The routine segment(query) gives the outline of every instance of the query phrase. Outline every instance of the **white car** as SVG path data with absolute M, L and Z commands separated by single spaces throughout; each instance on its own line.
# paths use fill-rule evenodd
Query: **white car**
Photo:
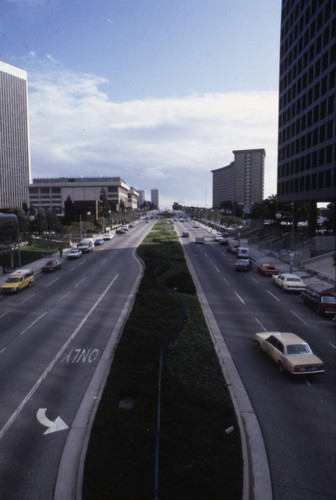
M 278 286 L 285 292 L 293 291 L 294 292 L 299 292 L 305 290 L 307 286 L 300 277 L 294 274 L 287 273 L 283 273 L 278 275 L 272 275 L 272 283 Z
M 280 372 L 286 371 L 294 375 L 320 374 L 325 372 L 323 361 L 314 354 L 309 346 L 305 341 L 295 334 L 287 332 L 263 332 L 255 334 L 255 341 L 259 350 L 263 351 L 272 358 L 274 362 L 278 365 Z

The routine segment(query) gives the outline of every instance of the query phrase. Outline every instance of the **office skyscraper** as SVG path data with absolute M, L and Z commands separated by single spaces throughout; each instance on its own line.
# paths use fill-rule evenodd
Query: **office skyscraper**
M 30 160 L 29 139 L 28 116 L 27 79 L 27 74 L 25 71 L 0 61 L 0 209 L 21 207 L 23 202 L 28 202 L 28 185 L 30 181 Z
M 159 207 L 159 190 L 157 189 L 151 189 L 151 202 L 157 206 L 158 209 Z
M 311 221 L 316 220 L 316 202 L 334 200 L 336 189 L 336 103 L 335 93 L 336 83 L 335 77 L 336 65 L 336 2 L 332 0 L 282 0 L 280 64 L 279 100 L 278 161 L 278 182 L 277 197 L 279 202 L 310 201 Z

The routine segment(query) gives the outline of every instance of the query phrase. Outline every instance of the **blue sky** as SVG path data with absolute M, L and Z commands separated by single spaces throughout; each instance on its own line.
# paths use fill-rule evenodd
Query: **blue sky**
M 233 160 L 232 149 L 266 148 L 265 196 L 276 193 L 276 166 L 280 17 L 281 0 L 109 0 L 3 0 L 0 16 L 0 60 L 26 70 L 28 75 L 32 177 L 97 175 L 120 176 L 130 185 L 145 190 L 149 199 L 151 187 L 160 189 L 160 204 L 163 209 L 177 200 L 189 205 L 212 206 L 212 170 L 228 164 Z

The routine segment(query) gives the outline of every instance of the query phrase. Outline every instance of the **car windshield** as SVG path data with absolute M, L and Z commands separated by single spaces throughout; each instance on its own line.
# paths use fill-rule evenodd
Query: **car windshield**
M 53 261 L 49 261 L 45 264 L 48 266 L 49 265 L 53 265 Z
M 336 304 L 336 297 L 323 296 L 321 299 L 322 304 L 323 303 Z
M 312 352 L 310 348 L 307 344 L 294 344 L 292 345 L 288 345 L 287 348 L 287 354 L 290 355 L 310 354 Z
M 20 282 L 20 278 L 18 277 L 11 277 L 7 279 L 7 282 L 10 283 L 15 283 Z

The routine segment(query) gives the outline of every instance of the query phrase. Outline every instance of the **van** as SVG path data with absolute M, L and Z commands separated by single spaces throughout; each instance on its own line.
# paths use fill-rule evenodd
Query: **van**
M 84 253 L 88 253 L 94 250 L 94 242 L 93 238 L 88 238 L 81 241 L 81 242 L 77 244 L 77 249 L 80 250 Z
M 238 259 L 239 258 L 243 258 L 248 259 L 249 257 L 249 248 L 243 247 L 238 247 L 237 252 Z
M 34 274 L 32 270 L 28 269 L 22 269 L 14 272 L 9 275 L 5 284 L 1 286 L 1 290 L 2 294 L 6 294 L 17 293 L 27 287 L 31 287 L 34 282 Z

